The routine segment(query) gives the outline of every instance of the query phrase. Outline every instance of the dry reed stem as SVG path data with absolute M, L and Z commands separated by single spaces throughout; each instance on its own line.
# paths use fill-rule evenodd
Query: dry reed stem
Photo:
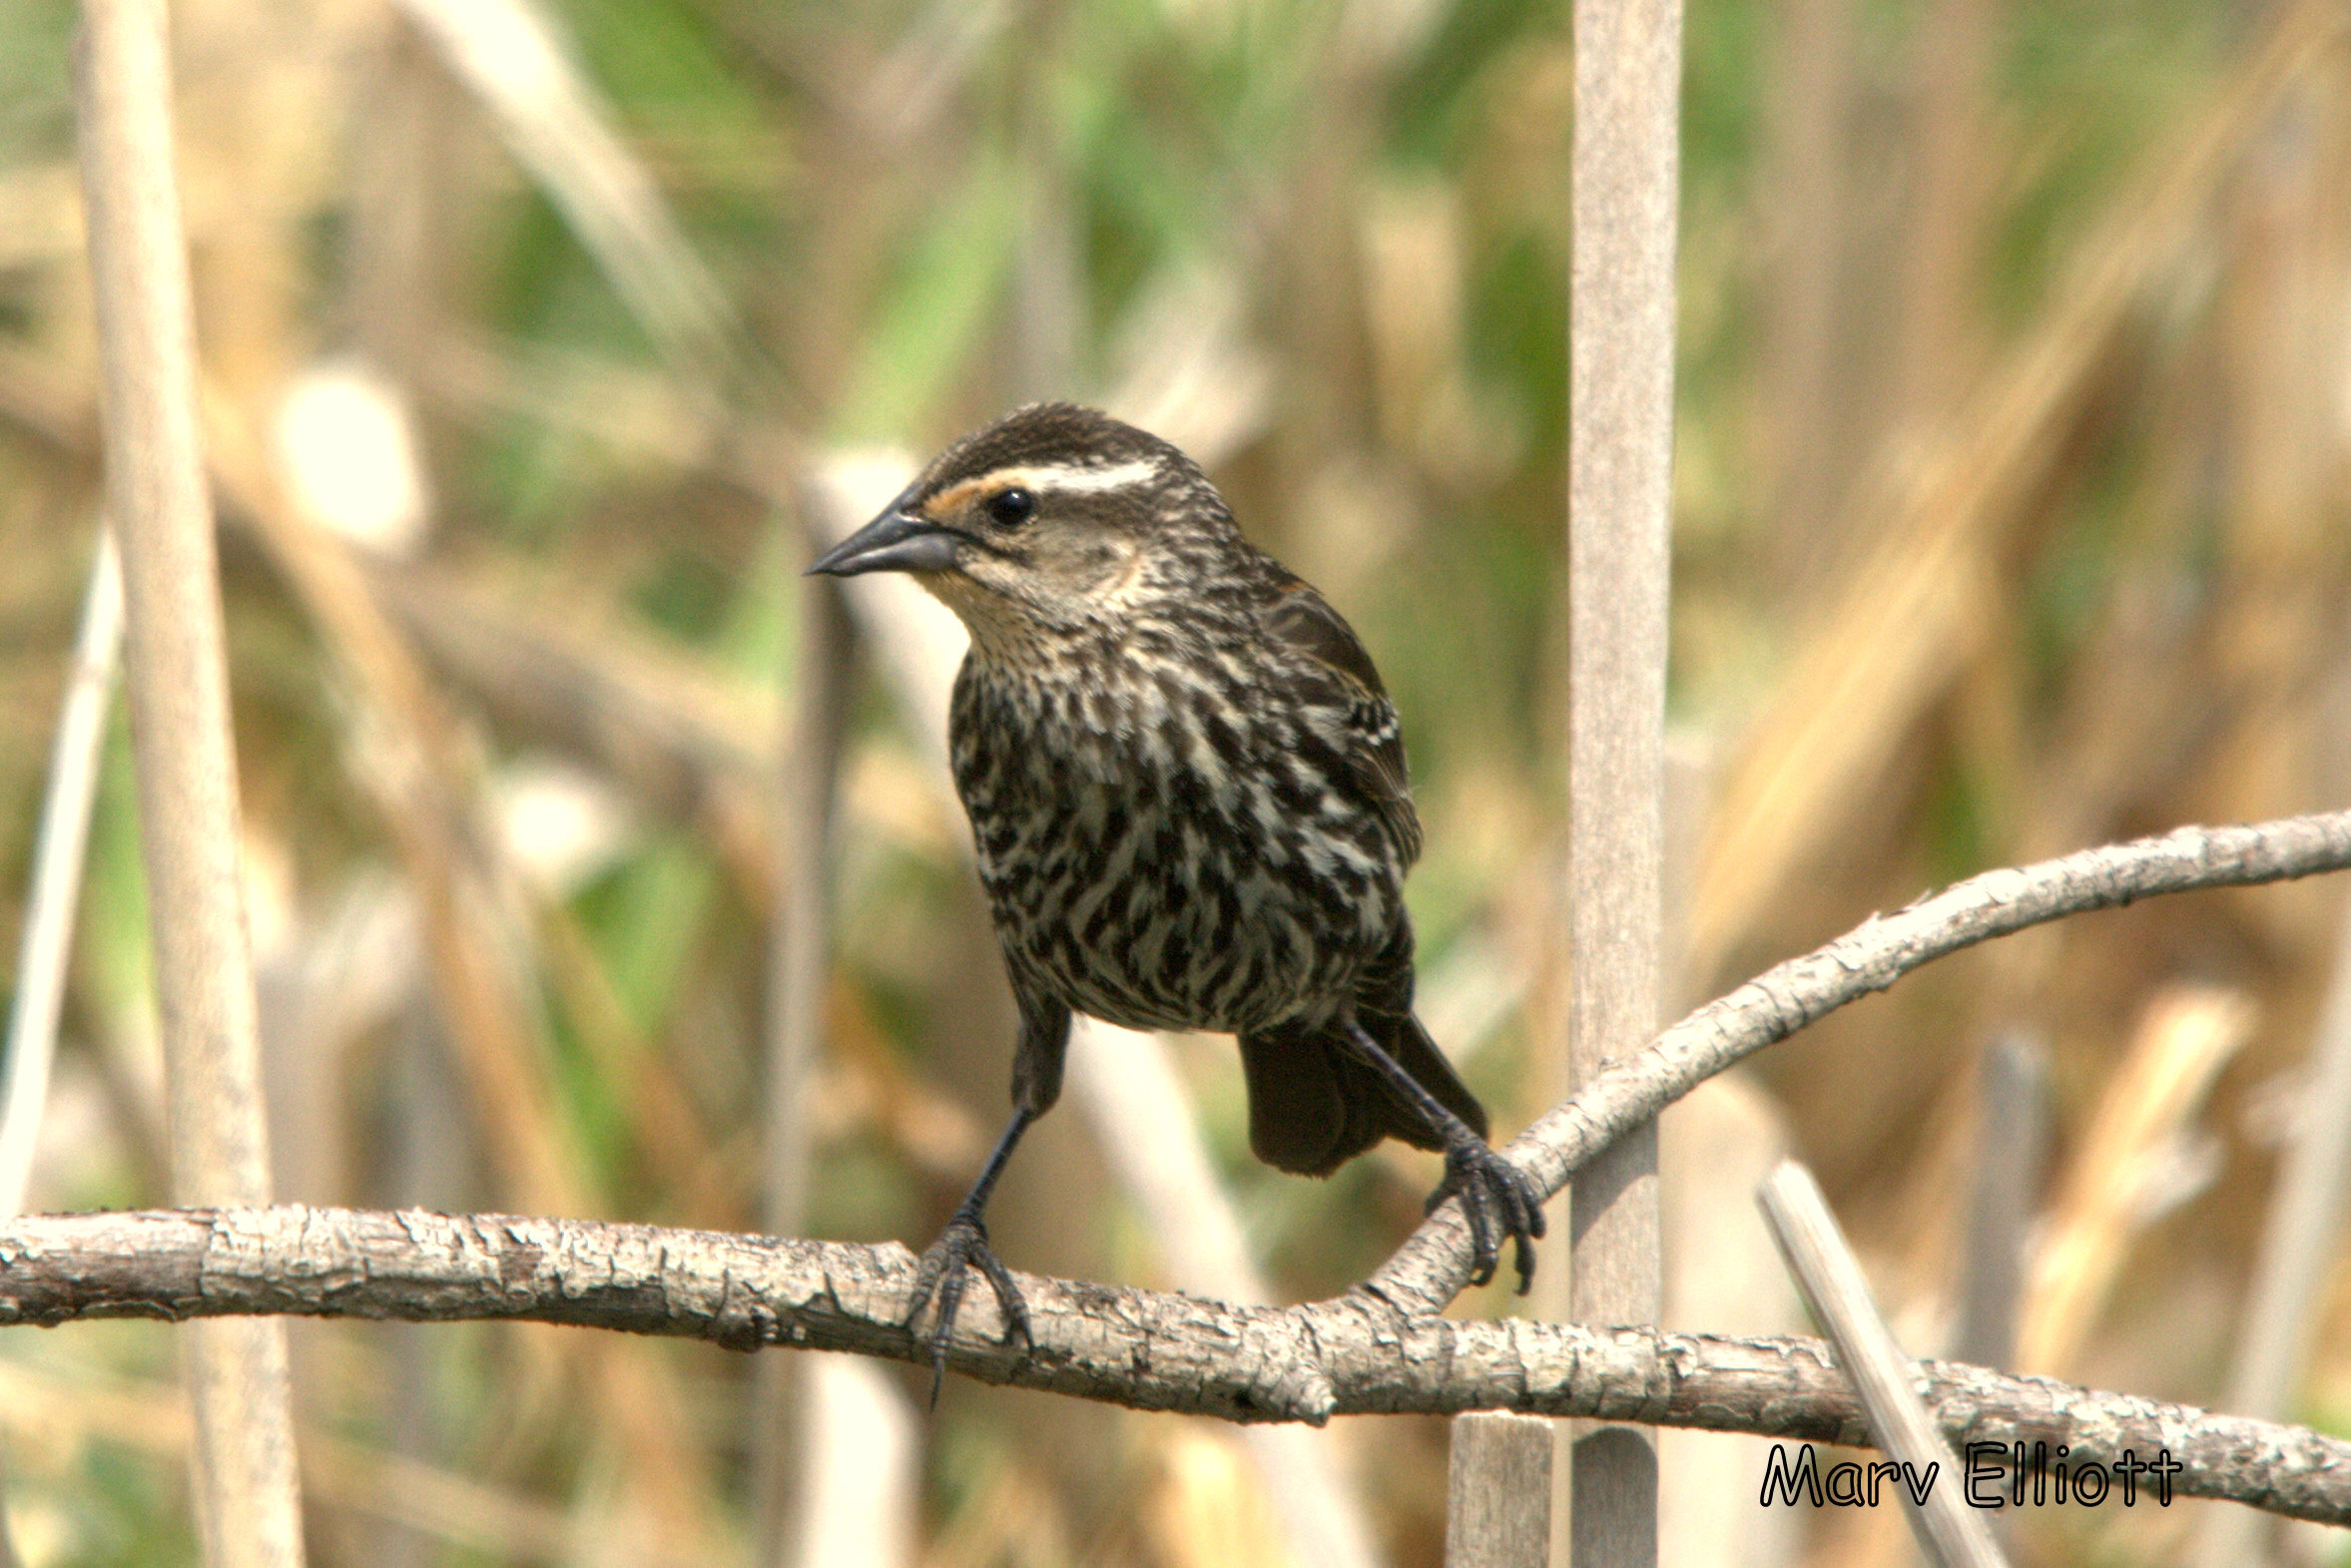
M 166 13 L 160 0 L 87 0 L 76 77 L 79 141 L 103 367 L 103 421 L 110 516 L 121 548 L 128 627 L 127 662 L 159 998 L 164 1020 L 176 1192 L 188 1203 L 267 1203 L 271 1179 L 260 1072 L 257 1004 L 241 883 L 239 808 L 213 527 L 197 402 L 194 325 L 176 177 Z M 211 1325 L 188 1336 L 189 1371 L 198 1426 L 195 1463 L 198 1531 L 209 1564 L 285 1568 L 304 1559 L 286 1343 L 282 1324 Z
M 767 942 L 760 1219 L 769 1234 L 803 1233 L 816 1146 L 810 1111 L 812 1091 L 825 1049 L 826 1010 L 834 943 L 831 905 L 835 808 L 849 704 L 853 640 L 845 606 L 831 582 L 802 578 L 791 713 L 778 732 L 789 739 L 776 748 L 773 772 L 780 804 L 772 840 L 777 897 Z M 813 1424 L 825 1413 L 799 1396 L 810 1388 L 800 1364 L 777 1357 L 758 1366 L 747 1409 L 757 1556 L 777 1568 L 791 1568 L 804 1543 L 830 1540 L 845 1529 L 841 1513 L 871 1504 L 855 1486 L 855 1468 L 829 1470 L 799 1457 L 822 1453 L 842 1440 Z M 901 1397 L 893 1390 L 875 1389 L 870 1404 Z
M 237 518 L 252 528 L 355 682 L 380 744 L 365 780 L 382 804 L 382 818 L 417 889 L 424 951 L 472 1089 L 484 1141 L 511 1191 L 533 1208 L 576 1215 L 596 1208 L 580 1158 L 571 1150 L 544 1084 L 548 1081 L 496 956 L 509 946 L 488 912 L 506 900 L 482 884 L 462 845 L 490 841 L 468 822 L 468 773 L 454 725 L 425 674 L 386 616 L 347 545 L 292 515 L 249 422 L 228 399 L 215 396 L 207 403 L 216 481 Z M 641 1376 L 663 1381 L 665 1370 L 623 1373 L 610 1388 L 616 1423 L 645 1454 L 683 1451 L 662 1419 L 678 1402 L 635 1385 Z M 739 806 L 722 814 L 732 824 L 745 814 Z M 634 1352 L 597 1347 L 599 1358 Z
M 1508 1412 L 1480 1410 L 1456 1417 L 1451 1430 L 1446 1556 L 1446 1568 L 1545 1568 L 1551 1553 L 1554 1437 L 1550 1423 Z
M 509 147 L 567 219 L 661 351 L 684 373 L 690 386 L 721 385 L 737 356 L 736 327 L 726 295 L 695 257 L 651 177 L 612 129 L 609 108 L 566 51 L 549 14 L 528 0 L 402 0 L 402 9 L 479 100 Z
M 226 395 L 213 395 L 205 407 L 218 485 L 256 535 L 354 684 L 367 724 L 354 747 L 361 782 L 376 794 L 380 817 L 416 890 L 423 947 L 475 1112 L 477 1131 L 507 1187 L 535 1208 L 571 1215 L 599 1207 L 590 1171 L 554 1101 L 541 1039 L 526 1017 L 514 970 L 524 896 L 488 851 L 496 838 L 478 819 L 473 770 L 454 718 L 383 608 L 349 544 L 295 515 L 245 409 Z M 670 1370 L 639 1345 L 584 1345 L 590 1389 L 631 1457 L 626 1480 L 665 1530 L 703 1533 L 705 1500 L 713 1496 L 702 1445 L 690 1435 Z
M 1697 1083 L 1922 965 L 1967 947 L 2071 914 L 2116 907 L 2152 896 L 2207 887 L 2257 885 L 2351 866 L 2351 811 L 2224 827 L 2187 826 L 2159 836 L 2094 848 L 2031 865 L 1982 873 L 1864 924 L 1818 950 L 1781 964 L 1691 1014 L 1528 1129 L 1509 1149 L 1543 1192 L 1555 1192 L 1575 1169 L 1624 1130 L 1647 1120 Z M 1448 1203 L 1374 1276 L 1368 1287 L 1409 1313 L 1440 1310 L 1466 1284 L 1470 1245 L 1457 1204 Z
M 99 779 L 106 720 L 122 643 L 124 606 L 119 557 L 111 530 L 101 525 L 52 755 L 48 788 L 42 809 L 7 1032 L 4 1105 L 0 1105 L 0 1215 L 22 1212 L 47 1094 L 90 820 Z
M 2113 1075 L 2059 1189 L 2047 1237 L 2032 1263 L 2018 1329 L 2016 1365 L 2029 1370 L 2055 1372 L 2067 1367 L 2093 1327 L 2124 1260 L 2129 1241 L 2146 1223 L 2150 1185 L 2164 1160 L 2176 1157 L 2179 1138 L 2222 1066 L 2250 1038 L 2256 1015 L 2252 1002 L 2238 992 L 2200 985 L 2172 985 L 2148 1001 L 2125 1058 Z
M 1939 1568 L 2007 1568 L 1982 1512 L 1968 1505 L 1956 1480 L 1962 1469 L 1916 1389 L 1917 1366 L 1896 1341 L 1878 1309 L 1863 1273 L 1811 1173 L 1795 1162 L 1783 1162 L 1759 1190 L 1759 1200 L 1776 1242 L 1814 1315 L 1828 1330 L 1839 1363 L 1852 1379 L 1877 1445 L 1929 1486 L 1922 1498 L 1907 1485 L 1898 1488 L 1901 1505 L 1926 1556 Z M 1934 1486 L 1939 1471 L 1947 1484 Z
M 1570 1087 L 1581 1088 L 1655 1030 L 1661 1014 L 1664 695 L 1666 681 L 1682 21 L 1680 0 L 1576 0 L 1568 516 L 1568 951 L 1572 954 L 1566 1049 Z M 1569 1313 L 1580 1322 L 1654 1324 L 1663 1287 L 1654 1123 L 1629 1129 L 1574 1175 L 1569 1200 Z M 1567 1467 L 1566 1545 L 1573 1568 L 1644 1568 L 1657 1562 L 1657 1470 L 1653 1435 L 1635 1427 L 1579 1433 Z
M 1939 695 L 1982 643 L 2003 546 L 2023 514 L 2019 502 L 2057 453 L 2072 410 L 2154 276 L 2175 263 L 2196 233 L 2216 186 L 2289 88 L 2320 61 L 2350 23 L 2334 0 L 2306 0 L 2281 16 L 2206 117 L 2185 127 L 2178 142 L 2150 154 L 2146 175 L 2077 249 L 2080 264 L 2034 331 L 1993 374 L 1948 441 L 1910 474 L 1888 502 L 1895 518 L 1800 646 L 1774 705 L 1755 729 L 1710 824 L 1691 913 L 1690 963 L 1701 976 L 1719 968 L 1807 857 L 1833 837 L 1918 713 Z
M 2261 1248 L 2246 1295 L 2225 1407 L 2236 1413 L 2275 1418 L 2289 1413 L 2306 1372 L 2341 1235 L 2347 1198 L 2351 1198 L 2351 916 L 2341 921 L 2333 974 L 2268 1207 Z M 2229 1568 L 2260 1556 L 2263 1546 L 2249 1520 L 2217 1514 L 2208 1519 L 2194 1559 L 2198 1568 Z
M 1569 707 L 1568 948 L 1572 961 L 1566 1050 L 1570 1086 L 1580 1088 L 1654 1032 L 1661 1015 L 1663 806 L 1682 16 L 1680 0 L 1576 0 L 1568 527 Z M 1580 1322 L 1654 1324 L 1663 1289 L 1654 1123 L 1629 1129 L 1575 1174 L 1569 1200 L 1569 1313 Z M 1579 1434 L 1568 1467 L 1567 1549 L 1574 1568 L 1639 1568 L 1656 1563 L 1656 1457 L 1651 1434 L 1628 1428 Z
M 1969 1177 L 1964 1274 L 1959 1290 L 1959 1319 L 1952 1342 L 1956 1358 L 2006 1369 L 2016 1365 L 2014 1349 L 2031 1231 L 2048 1162 L 2051 1119 L 2047 1049 L 2038 1037 L 2014 1030 L 1992 1041 L 1978 1067 L 1977 1120 L 1971 1152 L 1975 1166 Z
M 808 1444 L 803 1492 L 820 1505 L 810 1508 L 788 1539 L 763 1532 L 762 1553 L 781 1568 L 910 1568 L 918 1561 L 914 1543 L 921 1517 L 922 1425 L 900 1379 L 878 1362 L 854 1357 L 769 1357 L 796 1365 L 802 1384 L 803 1408 L 790 1436 Z

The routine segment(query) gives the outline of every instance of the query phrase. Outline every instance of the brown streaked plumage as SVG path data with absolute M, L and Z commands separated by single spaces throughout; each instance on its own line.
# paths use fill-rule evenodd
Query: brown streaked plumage
M 1345 621 L 1309 586 L 1246 541 L 1207 476 L 1175 446 L 1088 408 L 1046 403 L 1020 409 L 947 449 L 880 517 L 810 568 L 839 574 L 904 569 L 957 613 L 972 635 L 949 713 L 952 765 L 1021 1018 L 1013 1071 L 1014 1117 L 971 1193 L 923 1262 L 915 1310 L 936 1291 L 933 1367 L 942 1363 L 969 1267 L 990 1279 L 1013 1332 L 1026 1333 L 1025 1307 L 985 1240 L 984 1202 L 1022 1130 L 1056 1100 L 1072 1011 L 1129 1027 L 1231 1031 L 1239 1039 L 1249 1091 L 1252 1149 L 1279 1169 L 1323 1176 L 1386 1136 L 1447 1153 L 1447 1175 L 1430 1204 L 1461 1194 L 1473 1230 L 1478 1283 L 1491 1278 L 1507 1234 L 1523 1287 L 1544 1222 L 1530 1184 L 1484 1145 L 1486 1118 L 1413 1015 L 1413 936 L 1401 885 L 1422 847 L 1397 718 L 1371 660 Z

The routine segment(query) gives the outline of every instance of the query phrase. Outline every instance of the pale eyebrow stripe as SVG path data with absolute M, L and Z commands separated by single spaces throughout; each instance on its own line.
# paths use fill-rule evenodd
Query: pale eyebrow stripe
M 1111 465 L 1060 464 L 1027 466 L 1002 470 L 990 478 L 1005 480 L 1039 491 L 1055 492 L 1098 493 L 1122 489 L 1156 480 L 1161 474 L 1160 464 L 1147 458 Z
M 1103 493 L 1154 481 L 1164 472 L 1158 461 L 1139 459 L 1112 465 L 1092 465 L 1073 463 L 1007 466 L 955 484 L 924 502 L 923 510 L 943 509 L 950 512 L 978 493 L 1020 487 L 1041 493 Z

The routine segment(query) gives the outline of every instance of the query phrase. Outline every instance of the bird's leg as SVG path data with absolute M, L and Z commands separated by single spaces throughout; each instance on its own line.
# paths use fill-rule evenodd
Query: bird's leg
M 1462 1118 L 1445 1106 L 1369 1035 L 1351 1013 L 1341 1019 L 1346 1035 L 1363 1059 L 1379 1071 L 1411 1102 L 1446 1148 L 1446 1176 L 1425 1206 L 1431 1213 L 1449 1197 L 1459 1194 L 1470 1229 L 1473 1252 L 1472 1284 L 1482 1286 L 1491 1281 L 1498 1266 L 1499 1250 L 1494 1221 L 1513 1241 L 1519 1295 L 1528 1292 L 1534 1267 L 1533 1241 L 1546 1233 L 1539 1195 L 1528 1177 L 1490 1148 Z
M 982 1214 L 991 1192 L 1019 1138 L 1038 1113 L 1022 1107 L 1016 1110 L 978 1177 L 941 1234 L 920 1259 L 905 1324 L 909 1329 L 936 1292 L 937 1304 L 934 1322 L 928 1338 L 933 1374 L 930 1400 L 935 1407 L 941 1384 L 953 1324 L 965 1292 L 969 1269 L 976 1266 L 993 1290 L 1005 1322 L 1005 1342 L 1016 1336 L 1034 1346 L 1025 1302 L 1009 1274 L 988 1245 Z

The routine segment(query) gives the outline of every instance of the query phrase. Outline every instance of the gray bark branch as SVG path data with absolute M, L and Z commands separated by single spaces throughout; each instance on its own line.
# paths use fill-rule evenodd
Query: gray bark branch
M 743 1350 L 774 1344 L 917 1361 L 926 1352 L 903 1328 L 913 1258 L 895 1243 L 875 1247 L 567 1221 L 284 1208 L 44 1217 L 0 1226 L 0 1322 L 51 1324 L 101 1315 L 182 1318 L 285 1313 L 432 1320 L 519 1318 L 706 1339 Z M 1735 1338 L 1521 1320 L 1462 1321 L 1437 1316 L 1466 1275 L 1468 1244 L 1455 1207 L 1448 1204 L 1369 1283 L 1333 1301 L 1286 1308 L 1230 1306 L 1179 1295 L 1023 1278 L 1036 1340 L 1033 1351 L 1005 1348 L 990 1298 L 968 1303 L 950 1358 L 968 1376 L 1129 1405 L 1248 1421 L 1325 1420 L 1333 1414 L 1502 1409 L 1863 1445 L 1868 1431 L 1847 1379 L 1817 1340 Z M 2194 828 L 1969 879 L 1773 970 L 1695 1013 L 1531 1128 L 1509 1151 L 1550 1192 L 1617 1130 L 1644 1120 L 1712 1073 L 1943 954 L 2035 923 L 2166 892 L 2272 881 L 2351 866 L 2351 811 L 2224 828 Z M 1953 1443 L 2066 1443 L 2075 1464 L 2169 1452 L 2181 1495 L 2229 1498 L 2290 1516 L 2351 1525 L 2351 1445 L 2310 1431 L 1957 1364 L 1926 1365 L 1938 1426 Z
M 2223 827 L 2194 826 L 1968 878 L 1891 914 L 1874 917 L 1820 949 L 1783 963 L 1695 1011 L 1530 1126 L 1506 1151 L 1547 1196 L 1623 1132 L 1642 1123 L 1707 1079 L 1844 1005 L 1881 990 L 1924 964 L 1989 939 L 2069 915 L 2116 907 L 2158 894 L 2278 881 L 2351 866 L 2351 812 L 2331 812 Z M 1409 1314 L 1440 1311 L 1467 1284 L 1470 1247 L 1458 1202 L 1448 1202 L 1376 1274 L 1368 1285 Z
M 928 1350 L 902 1326 L 915 1262 L 906 1249 L 561 1220 L 282 1207 L 261 1210 L 129 1212 L 21 1219 L 0 1228 L 0 1322 L 49 1324 L 94 1317 L 190 1318 L 263 1313 L 426 1320 L 523 1319 L 710 1340 L 739 1350 L 779 1344 L 921 1362 Z M 1020 1277 L 1037 1339 L 1032 1353 L 1001 1346 L 990 1301 L 970 1303 L 951 1360 L 971 1377 L 1142 1407 L 1252 1421 L 1488 1409 L 1705 1428 L 1854 1446 L 1870 1442 L 1861 1406 L 1825 1344 L 1806 1338 L 1741 1338 L 1545 1322 L 1407 1317 L 1365 1290 L 1301 1308 L 1237 1307 L 1173 1294 Z M 2179 1495 L 2228 1498 L 2290 1516 L 2351 1525 L 2351 1443 L 2301 1429 L 1953 1363 L 1921 1363 L 1940 1430 L 1964 1454 L 1967 1442 L 2069 1444 L 2073 1464 L 2167 1451 L 2180 1465 Z

